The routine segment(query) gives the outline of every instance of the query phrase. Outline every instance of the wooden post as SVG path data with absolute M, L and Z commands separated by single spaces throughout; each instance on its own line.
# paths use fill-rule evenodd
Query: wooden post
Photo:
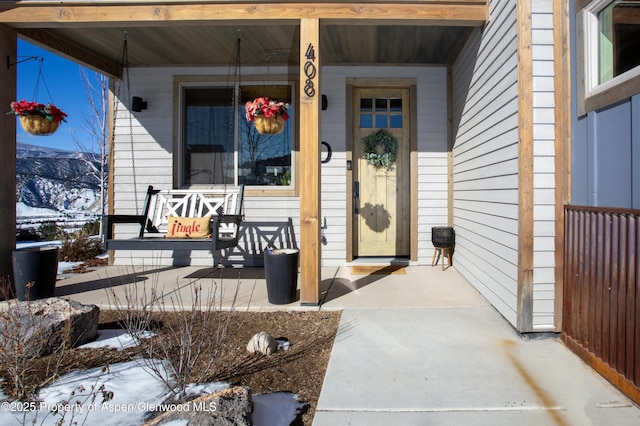
M 519 210 L 518 227 L 518 278 L 517 301 L 517 329 L 521 332 L 528 332 L 533 331 L 533 243 L 534 238 L 533 231 L 534 224 L 533 209 L 533 192 L 534 188 L 533 161 L 533 104 L 532 95 L 533 91 L 531 5 L 527 2 L 518 2 L 517 7 L 518 41 L 518 116 L 519 126 L 518 155 L 519 171 L 518 206 Z
M 555 331 L 560 332 L 562 328 L 564 289 L 564 240 L 565 234 L 564 205 L 569 203 L 570 199 L 571 157 L 570 152 L 571 130 L 571 97 L 570 48 L 569 44 L 570 36 L 570 12 L 568 2 L 561 0 L 553 0 L 554 10 L 554 81 L 555 121 L 555 292 L 554 305 Z
M 12 250 L 15 249 L 16 207 L 16 120 L 15 116 L 2 113 L 0 120 L 2 120 L 0 136 L 0 156 L 1 160 L 0 175 L 0 219 L 4 232 L 0 233 L 0 279 L 12 281 Z M 4 69 L 0 73 L 0 103 L 7 111 L 11 101 L 16 101 L 16 65 L 7 66 L 7 57 L 14 63 L 17 59 L 17 36 L 15 30 L 0 24 L 0 66 Z
M 319 19 L 301 19 L 300 28 L 300 91 L 299 96 L 300 136 L 300 195 L 300 302 L 304 305 L 319 305 L 320 291 L 320 264 L 321 260 L 320 251 L 320 217 L 321 213 L 320 194 L 320 105 L 321 94 L 319 73 L 320 75 Z

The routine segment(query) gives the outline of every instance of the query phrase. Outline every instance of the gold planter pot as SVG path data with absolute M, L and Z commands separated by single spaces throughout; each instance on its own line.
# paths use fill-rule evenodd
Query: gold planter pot
M 37 115 L 30 115 L 26 116 L 21 116 L 19 117 L 21 125 L 26 132 L 33 135 L 49 135 L 54 133 L 57 129 L 59 125 L 59 122 L 50 121 L 44 117 Z
M 267 118 L 261 115 L 259 115 L 254 118 L 254 123 L 255 127 L 259 133 L 264 134 L 277 134 L 281 132 L 284 128 L 285 119 L 280 115 L 278 115 Z

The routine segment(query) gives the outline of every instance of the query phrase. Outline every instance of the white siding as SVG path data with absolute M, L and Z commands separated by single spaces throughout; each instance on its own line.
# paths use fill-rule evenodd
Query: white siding
M 517 47 L 516 2 L 501 0 L 491 2 L 490 21 L 484 29 L 476 31 L 453 67 L 454 197 L 454 222 L 456 230 L 455 267 L 515 326 L 517 321 L 518 261 L 518 62 Z M 553 330 L 554 323 L 554 129 L 552 0 L 534 0 L 532 4 L 533 134 L 534 140 L 533 177 L 534 205 L 534 252 L 533 327 L 537 330 Z
M 554 248 L 555 224 L 555 169 L 554 146 L 555 136 L 554 131 L 555 119 L 554 114 L 553 79 L 554 75 L 553 38 L 553 5 L 551 0 L 534 0 L 532 4 L 532 46 L 534 91 L 533 95 L 534 133 L 534 161 L 533 165 L 534 175 L 534 221 L 533 328 L 537 330 L 554 330 L 555 267 Z
M 414 78 L 417 82 L 417 98 L 418 169 L 417 173 L 418 191 L 419 263 L 429 264 L 433 253 L 430 238 L 430 227 L 445 225 L 447 221 L 447 75 L 446 67 L 375 67 L 327 66 L 322 69 L 322 93 L 328 97 L 329 108 L 321 113 L 322 139 L 331 145 L 333 154 L 330 162 L 321 165 L 322 193 L 322 215 L 326 220 L 326 229 L 322 229 L 327 242 L 322 247 L 322 265 L 344 265 L 346 257 L 347 225 L 346 199 L 351 195 L 350 188 L 346 188 L 346 82 L 348 78 Z M 120 104 L 115 139 L 114 200 L 116 213 L 135 213 L 131 143 L 133 137 L 135 149 L 135 174 L 137 185 L 137 196 L 141 208 L 147 186 L 151 184 L 159 188 L 171 188 L 173 180 L 173 108 L 178 99 L 173 99 L 173 75 L 228 75 L 228 69 L 192 68 L 145 68 L 130 70 L 132 93 L 148 102 L 148 109 L 136 114 L 129 127 L 128 111 Z M 245 197 L 245 215 L 247 222 L 260 221 L 293 221 L 295 244 L 299 244 L 299 197 Z M 175 258 L 173 252 L 159 253 L 118 251 L 116 263 L 125 264 L 164 265 L 185 263 L 211 265 L 211 255 L 206 252 L 193 252 L 184 258 Z M 118 233 L 117 237 L 129 237 L 135 235 L 135 229 L 130 227 Z M 262 250 L 262 242 L 253 247 L 242 247 L 235 252 L 242 253 L 244 249 Z M 260 70 L 243 70 L 243 75 L 261 75 Z M 272 69 L 273 74 L 282 74 L 284 69 Z M 296 75 L 298 69 L 291 69 L 289 74 Z M 305 178 L 304 171 L 300 171 L 301 178 Z
M 517 319 L 518 199 L 518 118 L 517 101 L 518 89 L 516 13 L 516 1 L 491 1 L 490 20 L 484 30 L 476 30 L 452 69 L 453 87 L 454 185 L 454 224 L 456 231 L 455 267 L 485 296 L 508 321 L 515 325 Z

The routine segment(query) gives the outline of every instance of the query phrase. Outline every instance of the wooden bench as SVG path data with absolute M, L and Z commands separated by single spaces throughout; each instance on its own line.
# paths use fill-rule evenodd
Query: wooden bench
M 237 246 L 239 234 L 238 230 L 242 219 L 242 209 L 244 186 L 221 189 L 189 190 L 158 190 L 149 185 L 142 214 L 138 215 L 104 215 L 103 220 L 103 242 L 106 250 L 210 250 L 214 255 L 215 265 L 215 253 L 223 249 Z M 186 238 L 166 238 L 167 228 L 167 216 L 192 217 L 203 217 L 210 214 L 212 216 L 211 227 L 211 238 L 190 239 Z M 117 224 L 139 224 L 138 236 L 133 238 L 113 239 L 113 227 Z

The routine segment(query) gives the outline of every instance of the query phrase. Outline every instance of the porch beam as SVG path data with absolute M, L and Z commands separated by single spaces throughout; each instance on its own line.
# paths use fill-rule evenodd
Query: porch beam
M 321 207 L 320 200 L 320 130 L 320 100 L 321 96 L 320 81 L 321 60 L 320 55 L 320 27 L 318 19 L 305 19 L 300 20 L 300 83 L 299 87 L 300 145 L 300 207 L 300 302 L 304 305 L 318 305 L 320 300 L 321 261 L 320 228 Z
M 18 29 L 18 33 L 26 38 L 32 43 L 37 45 L 45 49 L 54 49 L 55 53 L 68 59 L 77 62 L 86 67 L 106 75 L 111 78 L 120 79 L 122 71 L 120 65 L 104 59 L 104 58 L 82 47 L 73 41 L 66 38 L 62 38 L 45 29 L 26 28 Z
M 68 27 L 69 25 L 88 26 L 98 23 L 102 26 L 123 26 L 163 25 L 169 22 L 180 22 L 197 24 L 210 21 L 227 22 L 234 25 L 246 20 L 277 20 L 281 21 L 305 19 L 322 19 L 324 24 L 372 24 L 415 25 L 419 24 L 479 26 L 484 24 L 488 15 L 486 1 L 468 0 L 452 2 L 380 3 L 266 3 L 262 4 L 229 2 L 210 4 L 197 3 L 165 4 L 158 2 L 126 2 L 126 4 L 92 5 L 74 5 L 55 2 L 30 5 L 26 2 L 16 2 L 13 8 L 0 11 L 0 22 L 16 27 Z
M 0 278 L 3 284 L 12 283 L 12 251 L 15 247 L 16 241 L 15 237 L 16 217 L 16 124 L 16 118 L 12 115 L 1 114 L 0 151 L 1 164 L 0 169 L 0 206 L 0 218 L 2 227 L 6 232 L 0 233 Z M 3 69 L 0 73 L 0 104 L 8 109 L 10 101 L 16 101 L 16 66 L 7 67 L 6 62 L 2 64 Z M 17 53 L 17 34 L 13 29 L 0 24 L 0 56 L 4 61 L 8 57 L 16 58 Z

